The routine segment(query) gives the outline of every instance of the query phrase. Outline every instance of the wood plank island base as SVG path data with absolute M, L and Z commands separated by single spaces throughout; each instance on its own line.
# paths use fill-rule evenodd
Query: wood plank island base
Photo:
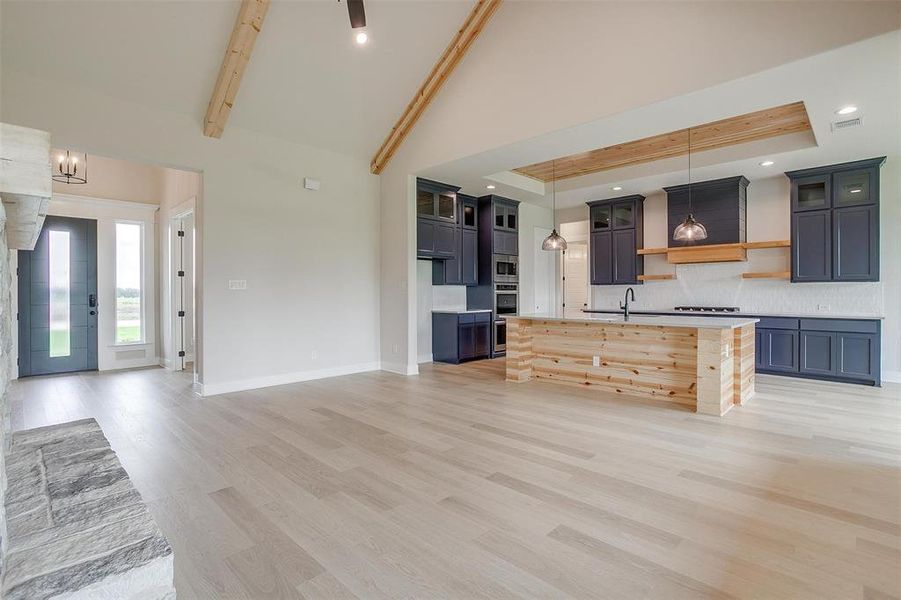
M 745 404 L 754 394 L 755 319 L 666 316 L 632 316 L 627 322 L 622 316 L 591 314 L 563 317 L 537 314 L 507 317 L 506 381 L 522 383 L 533 378 L 546 379 L 567 384 L 593 386 L 602 391 L 675 402 L 690 407 L 700 413 L 722 416 L 736 404 Z

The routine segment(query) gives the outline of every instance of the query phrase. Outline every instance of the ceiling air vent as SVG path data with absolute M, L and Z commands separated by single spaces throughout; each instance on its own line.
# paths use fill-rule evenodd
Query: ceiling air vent
M 831 127 L 832 131 L 834 132 L 855 127 L 862 126 L 863 124 L 863 117 L 856 117 L 848 119 L 842 120 L 832 122 Z

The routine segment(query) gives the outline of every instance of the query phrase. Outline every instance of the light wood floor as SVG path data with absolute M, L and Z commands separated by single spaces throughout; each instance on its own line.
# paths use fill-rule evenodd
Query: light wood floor
M 760 376 L 755 400 L 721 418 L 696 415 L 671 405 L 616 399 L 585 389 L 538 382 L 506 384 L 501 361 L 424 367 L 420 377 L 370 373 L 203 399 L 191 394 L 189 376 L 156 369 L 100 375 L 86 374 L 22 380 L 12 387 L 15 429 L 96 416 L 174 548 L 178 598 L 510 598 L 514 597 L 649 598 L 901 598 L 901 387 L 879 389 Z

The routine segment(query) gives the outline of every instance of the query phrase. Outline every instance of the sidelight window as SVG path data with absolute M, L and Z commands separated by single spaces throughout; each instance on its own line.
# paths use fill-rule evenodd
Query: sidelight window
M 70 307 L 71 286 L 70 267 L 70 233 L 66 231 L 49 230 L 49 286 L 50 290 L 49 305 L 49 357 L 66 357 L 71 355 L 71 330 Z
M 140 343 L 144 341 L 142 273 L 143 269 L 143 225 L 139 223 L 120 222 L 116 224 L 116 304 L 115 308 L 116 328 L 116 344 Z

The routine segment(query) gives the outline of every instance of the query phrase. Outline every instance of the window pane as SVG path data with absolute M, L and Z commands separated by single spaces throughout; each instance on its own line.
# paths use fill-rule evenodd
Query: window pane
M 70 234 L 66 231 L 51 231 L 49 233 L 49 275 L 50 297 L 50 330 L 49 357 L 65 357 L 70 355 Z
M 141 224 L 116 223 L 116 343 L 143 342 L 142 325 L 142 286 L 141 268 L 142 228 Z

